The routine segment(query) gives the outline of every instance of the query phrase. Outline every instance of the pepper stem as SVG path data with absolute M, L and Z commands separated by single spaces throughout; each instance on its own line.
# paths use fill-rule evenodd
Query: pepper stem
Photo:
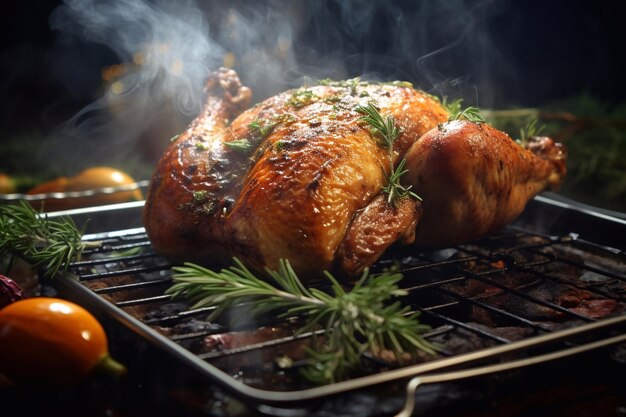
M 100 359 L 94 368 L 94 372 L 111 376 L 115 378 L 119 378 L 126 374 L 127 368 L 122 364 L 117 361 L 111 357 L 109 353 L 105 353 Z

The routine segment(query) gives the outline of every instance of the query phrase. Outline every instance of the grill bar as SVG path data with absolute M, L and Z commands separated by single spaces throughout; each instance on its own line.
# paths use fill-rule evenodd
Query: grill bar
M 97 294 L 109 294 L 114 293 L 118 291 L 125 291 L 134 289 L 143 288 L 154 286 L 158 286 L 171 283 L 172 281 L 170 278 L 157 280 L 138 282 L 130 284 L 119 285 L 98 289 L 92 290 Z
M 626 257 L 621 250 L 583 239 L 571 232 L 562 235 L 534 230 L 522 221 L 483 241 L 439 250 L 416 253 L 414 248 L 402 248 L 380 260 L 373 270 L 379 270 L 399 262 L 403 287 L 408 292 L 403 301 L 421 313 L 422 321 L 431 325 L 434 329 L 425 336 L 442 346 L 439 356 L 429 359 L 420 358 L 414 365 L 394 369 L 379 358 L 369 357 L 378 366 L 365 376 L 324 386 L 294 389 L 287 386 L 269 387 L 251 377 L 252 383 L 243 382 L 252 371 L 244 365 L 248 356 L 273 358 L 282 348 L 324 335 L 322 329 L 294 335 L 296 321 L 265 317 L 253 326 L 236 327 L 224 324 L 204 329 L 198 319 L 212 312 L 212 308 L 192 309 L 162 292 L 171 281 L 169 263 L 153 253 L 145 232 L 140 228 L 89 236 L 93 240 L 104 239 L 103 247 L 85 253 L 85 259 L 72 265 L 71 269 L 80 282 L 60 281 L 103 307 L 110 315 L 204 374 L 211 380 L 244 398 L 266 404 L 293 404 L 338 393 L 462 366 L 459 378 L 499 369 L 500 365 L 492 364 L 471 368 L 476 362 L 493 361 L 514 352 L 529 358 L 506 362 L 512 367 L 522 366 L 622 341 L 611 333 L 626 326 L 626 284 Z M 266 338 L 262 330 L 276 327 L 276 335 Z M 578 335 L 592 338 L 596 342 L 578 341 Z M 240 380 L 229 377 L 236 373 L 244 376 Z M 458 346 L 466 338 L 471 345 Z M 246 340 L 238 340 L 239 334 L 248 335 Z M 216 345 L 205 345 L 207 339 Z M 443 378 L 452 378 L 450 372 Z
M 443 292 L 449 296 L 457 298 L 461 301 L 465 301 L 477 306 L 481 308 L 489 311 L 506 317 L 519 322 L 524 325 L 535 328 L 536 330 L 545 331 L 549 331 L 549 328 L 546 326 L 523 317 L 509 312 L 503 309 L 492 306 L 488 304 L 477 299 L 471 298 L 463 298 L 459 295 L 454 293 L 454 292 L 443 289 L 439 290 Z
M 436 318 L 454 326 L 456 328 L 460 328 L 471 331 L 476 334 L 492 340 L 503 344 L 507 344 L 511 342 L 511 340 L 502 337 L 494 334 L 478 327 L 470 325 L 442 314 L 440 314 L 431 310 L 427 310 L 426 313 Z

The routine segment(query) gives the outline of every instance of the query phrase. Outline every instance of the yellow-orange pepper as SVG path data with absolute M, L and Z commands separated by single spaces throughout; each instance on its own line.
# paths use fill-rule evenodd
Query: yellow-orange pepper
M 134 184 L 135 180 L 123 171 L 109 167 L 91 167 L 72 177 L 59 177 L 41 184 L 28 190 L 27 194 L 37 194 L 57 192 L 66 192 L 92 190 L 107 187 L 121 186 Z M 48 211 L 66 210 L 74 208 L 103 205 L 131 201 L 138 201 L 144 198 L 140 189 L 125 191 L 119 191 L 109 194 L 98 194 L 82 197 L 71 197 L 60 199 L 46 199 L 43 203 L 43 210 Z M 37 210 L 42 208 L 41 201 L 32 201 L 31 203 Z
M 72 383 L 80 381 L 95 371 L 103 371 L 118 375 L 125 373 L 125 367 L 114 360 L 109 356 L 107 337 L 100 323 L 86 310 L 77 304 L 57 298 L 34 297 L 12 303 L 0 310 L 0 373 L 16 383 Z

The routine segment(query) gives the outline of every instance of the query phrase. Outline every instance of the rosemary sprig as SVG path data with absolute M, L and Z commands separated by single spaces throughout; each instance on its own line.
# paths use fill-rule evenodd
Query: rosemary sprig
M 544 130 L 545 126 L 541 126 L 537 127 L 538 119 L 532 119 L 524 126 L 520 130 L 520 136 L 517 142 L 521 144 L 527 143 L 530 138 L 537 136 Z
M 443 96 L 442 102 L 441 103 L 443 108 L 447 111 L 451 119 L 452 115 L 455 115 L 460 114 L 462 111 L 462 104 L 463 100 L 464 99 L 460 98 L 455 99 L 450 102 L 448 102 L 448 98 L 447 96 Z
M 390 205 L 394 204 L 398 199 L 410 196 L 419 201 L 423 199 L 418 195 L 410 190 L 413 186 L 405 186 L 400 183 L 400 178 L 409 171 L 404 168 L 407 159 L 403 159 L 396 168 L 392 170 L 388 178 L 387 185 L 383 187 L 383 191 L 388 195 L 387 202 Z
M 25 201 L 21 201 L 18 205 L 0 205 L 0 257 L 9 256 L 22 258 L 36 267 L 43 267 L 45 276 L 52 277 L 61 269 L 66 270 L 70 262 L 79 258 L 83 250 L 88 246 L 100 246 L 99 242 L 86 243 L 81 241 L 82 234 L 70 217 L 64 217 L 57 220 L 50 220 L 44 213 L 39 213 Z
M 382 140 L 380 144 L 388 149 L 389 153 L 389 170 L 390 174 L 387 178 L 387 183 L 381 190 L 388 195 L 387 203 L 392 206 L 399 198 L 412 197 L 420 201 L 423 201 L 418 195 L 410 190 L 411 186 L 403 186 L 400 182 L 400 178 L 409 171 L 404 169 L 407 160 L 403 159 L 394 169 L 392 156 L 393 148 L 393 144 L 398 137 L 400 132 L 396 125 L 393 117 L 388 115 L 385 119 L 380 113 L 374 102 L 369 102 L 367 106 L 357 106 L 356 111 L 364 115 L 359 119 L 370 125 L 371 134 L 380 136 Z
M 394 142 L 400 134 L 399 129 L 396 127 L 394 119 L 392 116 L 383 117 L 380 113 L 374 102 L 370 101 L 366 106 L 358 106 L 355 110 L 363 115 L 360 120 L 370 125 L 370 130 L 373 135 L 382 137 L 382 145 L 391 151 Z
M 450 115 L 449 120 L 450 121 L 456 120 L 460 120 L 464 119 L 471 122 L 482 123 L 486 122 L 480 112 L 480 109 L 476 107 L 468 107 L 458 113 Z
M 485 123 L 486 121 L 482 115 L 480 109 L 477 107 L 473 107 L 471 106 L 464 109 L 463 110 L 462 105 L 463 99 L 456 99 L 449 103 L 447 101 L 447 97 L 443 98 L 442 106 L 448 111 L 449 115 L 448 121 L 460 120 L 464 119 L 473 122 L 481 123 Z
M 386 272 L 370 276 L 366 270 L 351 291 L 346 291 L 330 273 L 325 274 L 331 285 L 331 291 L 327 293 L 315 288 L 306 288 L 298 278 L 288 261 L 281 260 L 277 271 L 267 270 L 268 276 L 275 282 L 276 286 L 258 278 L 235 257 L 235 264 L 218 272 L 190 263 L 174 268 L 173 285 L 165 292 L 175 297 L 183 297 L 195 303 L 192 308 L 207 306 L 216 306 L 208 320 L 216 318 L 232 307 L 244 303 L 252 314 L 257 315 L 273 311 L 282 311 L 278 317 L 299 315 L 306 319 L 305 325 L 299 329 L 298 334 L 320 327 L 324 330 L 324 343 L 310 350 L 311 356 L 310 366 L 303 370 L 304 377 L 319 383 L 334 381 L 345 377 L 347 372 L 358 367 L 365 352 L 379 353 L 383 350 L 391 350 L 400 362 L 404 354 L 411 354 L 418 349 L 434 354 L 434 348 L 420 335 L 430 327 L 417 322 L 418 313 L 409 311 L 409 306 L 402 307 L 399 302 L 389 303 L 389 299 L 406 295 L 406 291 L 399 288 L 397 283 L 403 276 L 396 272 Z

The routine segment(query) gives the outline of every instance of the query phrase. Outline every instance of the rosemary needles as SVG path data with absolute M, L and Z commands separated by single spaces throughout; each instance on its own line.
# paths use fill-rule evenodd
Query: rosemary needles
M 71 261 L 78 258 L 88 244 L 81 241 L 82 235 L 70 217 L 65 217 L 58 220 L 49 220 L 45 214 L 39 213 L 24 200 L 15 205 L 0 205 L 0 258 L 11 256 L 11 263 L 15 256 L 22 258 L 34 266 L 44 268 L 44 276 L 53 277 L 61 268 L 66 269 Z M 100 245 L 96 241 L 92 245 Z
M 463 99 L 456 99 L 450 102 L 447 101 L 447 97 L 444 96 L 443 100 L 442 105 L 449 113 L 449 117 L 448 121 L 461 120 L 466 120 L 471 122 L 480 123 L 484 123 L 486 122 L 479 108 L 471 106 L 463 109 L 462 105 Z
M 325 292 L 318 289 L 304 287 L 287 260 L 281 260 L 277 271 L 267 270 L 268 277 L 274 281 L 276 286 L 258 278 L 235 257 L 234 265 L 216 272 L 191 263 L 173 268 L 175 284 L 166 291 L 173 296 L 185 298 L 196 304 L 192 308 L 211 306 L 216 307 L 209 319 L 217 317 L 233 306 L 245 303 L 248 311 L 255 315 L 271 312 L 280 312 L 279 317 L 299 315 L 305 319 L 305 324 L 298 330 L 298 334 L 318 328 L 324 329 L 324 342 L 310 349 L 310 364 L 301 371 L 306 378 L 316 383 L 330 382 L 344 378 L 349 371 L 358 367 L 365 351 L 375 355 L 387 350 L 391 351 L 398 361 L 402 361 L 403 355 L 414 354 L 417 349 L 434 354 L 434 348 L 420 335 L 431 328 L 417 321 L 418 313 L 410 311 L 408 306 L 402 306 L 399 301 L 391 302 L 392 299 L 407 294 L 396 285 L 403 275 L 395 272 L 387 272 L 371 275 L 366 271 L 350 291 L 346 291 L 331 274 L 326 273 L 331 291 Z
M 399 130 L 395 124 L 394 118 L 390 116 L 383 118 L 378 109 L 371 101 L 365 106 L 357 106 L 356 111 L 364 115 L 359 119 L 369 124 L 371 132 L 374 135 L 380 134 L 382 140 L 381 144 L 389 150 L 391 150 L 394 142 L 400 134 Z
M 357 106 L 356 111 L 364 115 L 359 119 L 368 124 L 372 135 L 381 137 L 380 145 L 386 148 L 389 154 L 389 174 L 387 177 L 388 183 L 381 189 L 387 196 L 387 204 L 394 205 L 398 199 L 405 198 L 410 196 L 420 201 L 423 200 L 415 193 L 410 191 L 411 186 L 402 185 L 400 181 L 401 177 L 409 171 L 404 169 L 406 162 L 405 158 L 401 160 L 396 168 L 394 167 L 393 160 L 393 144 L 400 134 L 400 130 L 396 125 L 393 116 L 388 116 L 384 119 L 379 110 L 373 102 L 369 102 L 366 106 Z

